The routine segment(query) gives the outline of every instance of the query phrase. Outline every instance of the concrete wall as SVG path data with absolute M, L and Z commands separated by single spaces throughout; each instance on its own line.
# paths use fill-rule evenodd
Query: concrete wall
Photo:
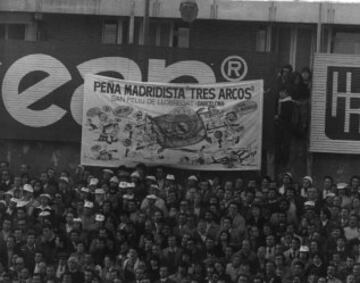
M 240 1 L 218 0 L 196 0 L 199 7 L 198 19 L 217 19 L 239 21 L 287 22 L 296 23 L 317 23 L 319 19 L 320 12 L 322 23 L 336 24 L 359 24 L 360 5 L 356 3 L 341 3 L 289 1 Z M 144 16 L 144 10 L 145 0 L 45 0 L 0 0 L 0 11 L 17 12 L 46 13 L 77 14 L 99 15 L 128 16 L 133 13 L 136 16 Z M 150 16 L 164 18 L 180 18 L 179 7 L 181 0 L 150 0 Z
M 0 160 L 6 160 L 10 162 L 12 171 L 16 173 L 22 163 L 30 164 L 33 174 L 37 174 L 51 166 L 60 170 L 72 170 L 80 163 L 80 144 L 74 143 L 58 143 L 50 142 L 10 140 L 0 140 Z

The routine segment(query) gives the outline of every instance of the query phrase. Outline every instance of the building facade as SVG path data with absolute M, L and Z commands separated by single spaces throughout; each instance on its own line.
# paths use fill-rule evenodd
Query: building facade
M 313 69 L 314 59 L 320 53 L 329 56 L 341 53 L 356 57 L 360 50 L 360 36 L 359 5 L 312 2 L 283 2 L 208 0 L 197 0 L 199 11 L 196 21 L 190 24 L 183 21 L 179 12 L 180 0 L 149 0 L 149 18 L 145 17 L 146 0 L 54 0 L 50 1 L 30 0 L 2 0 L 0 4 L 0 71 L 1 91 L 0 108 L 1 146 L 0 159 L 6 159 L 16 166 L 22 162 L 31 163 L 36 170 L 43 170 L 49 165 L 61 168 L 73 168 L 78 164 L 81 131 L 83 76 L 88 73 L 108 75 L 126 79 L 165 82 L 195 82 L 206 83 L 252 79 L 264 79 L 265 89 L 270 89 L 281 67 L 289 63 L 298 71 L 305 67 Z M 323 175 L 330 174 L 342 181 L 356 173 L 359 156 L 348 152 L 344 154 L 340 151 L 313 152 L 310 157 L 301 155 L 299 159 L 306 158 L 309 162 L 298 162 L 298 174 L 313 173 L 319 181 Z M 272 143 L 271 129 L 265 123 L 272 118 L 271 103 L 267 103 L 265 93 L 264 145 L 266 150 Z

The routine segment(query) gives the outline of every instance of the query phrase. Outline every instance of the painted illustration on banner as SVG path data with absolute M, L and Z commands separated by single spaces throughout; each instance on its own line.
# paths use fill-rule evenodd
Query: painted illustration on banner
M 261 155 L 262 107 L 262 81 L 257 81 L 227 84 L 205 85 L 185 85 L 138 83 L 119 80 L 98 76 L 88 76 L 85 83 L 82 142 L 82 163 L 86 165 L 103 166 L 117 166 L 121 164 L 133 165 L 139 162 L 144 162 L 148 164 L 162 164 L 180 168 L 194 168 L 208 170 L 258 170 L 260 166 Z

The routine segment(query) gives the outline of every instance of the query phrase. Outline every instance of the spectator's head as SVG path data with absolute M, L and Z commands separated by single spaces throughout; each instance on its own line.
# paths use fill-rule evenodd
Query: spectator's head
M 70 272 L 74 272 L 78 270 L 78 259 L 76 257 L 72 256 L 67 260 L 67 265 Z
M 168 267 L 166 265 L 162 265 L 161 267 L 160 265 L 159 273 L 160 279 L 164 279 L 168 277 L 169 273 L 168 275 Z
M 327 268 L 327 272 L 326 273 L 329 279 L 331 279 L 335 277 L 336 271 L 336 267 L 334 265 L 330 264 L 329 264 Z

